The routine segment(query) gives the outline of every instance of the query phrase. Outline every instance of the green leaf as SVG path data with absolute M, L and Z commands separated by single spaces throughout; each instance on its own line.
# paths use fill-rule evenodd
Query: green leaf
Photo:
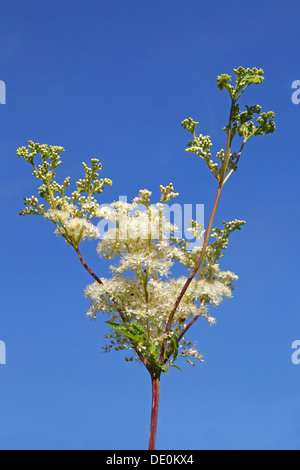
M 138 322 L 134 321 L 133 320 L 132 325 L 133 329 L 140 338 L 145 342 L 147 337 L 147 334 L 145 330 Z
M 168 367 L 164 364 L 159 364 L 159 366 L 160 372 L 161 372 L 167 375 L 168 373 Z
M 173 348 L 173 360 L 176 360 L 178 353 L 178 339 L 175 333 L 174 332 L 171 336 L 171 340 Z
M 141 336 L 136 334 L 136 330 L 133 329 L 124 325 L 120 325 L 120 324 L 108 321 L 106 323 L 112 328 L 116 331 L 135 341 L 136 342 L 143 342 L 144 344 L 144 337 Z
M 153 359 L 157 356 L 158 352 L 158 346 L 157 344 L 153 342 L 154 343 L 152 343 L 148 346 L 148 350 Z
M 174 367 L 182 372 L 183 372 L 181 368 L 175 364 L 173 363 L 171 363 L 170 366 Z

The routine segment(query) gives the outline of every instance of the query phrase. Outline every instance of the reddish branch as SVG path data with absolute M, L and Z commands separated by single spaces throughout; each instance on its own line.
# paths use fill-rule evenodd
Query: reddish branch
M 84 260 L 79 250 L 78 246 L 77 246 L 73 243 L 72 245 L 74 248 L 82 264 L 89 273 L 96 281 L 97 282 L 101 285 L 103 285 L 103 283 L 99 277 L 91 270 Z
M 88 272 L 100 285 L 101 285 L 105 284 L 101 280 L 90 268 L 84 260 L 80 251 L 77 245 L 73 243 L 72 244 L 82 264 Z M 136 351 L 136 352 L 138 356 L 141 361 L 145 366 L 150 373 L 151 374 L 152 373 L 152 369 L 149 364 L 148 362 L 141 353 L 137 350 Z M 111 300 L 115 303 L 115 307 L 118 312 L 119 313 L 121 318 L 124 323 L 126 322 L 126 316 L 122 311 L 117 305 L 115 300 L 113 299 Z
M 177 299 L 176 300 L 174 307 L 170 314 L 166 325 L 165 332 L 166 336 L 169 333 L 173 317 L 181 301 L 189 286 L 196 274 L 203 260 L 206 249 L 208 242 L 213 221 L 221 194 L 222 187 L 219 187 L 217 193 L 209 223 L 204 242 L 201 252 L 200 256 L 193 270 L 190 274 Z M 165 351 L 166 343 L 166 339 L 164 339 L 162 346 L 160 357 L 160 364 L 163 360 Z
M 157 427 L 158 413 L 159 401 L 160 379 L 158 375 L 154 372 L 151 374 L 152 386 L 152 399 L 151 418 L 150 431 L 149 446 L 149 450 L 155 450 L 155 446 Z
M 169 333 L 171 326 L 172 321 L 176 311 L 181 301 L 189 286 L 196 274 L 203 260 L 208 243 L 213 222 L 216 212 L 220 197 L 224 182 L 224 180 L 230 156 L 231 138 L 232 114 L 232 106 L 231 108 L 229 118 L 229 122 L 228 126 L 226 147 L 225 154 L 220 177 L 219 182 L 217 193 L 210 218 L 203 246 L 201 251 L 200 256 L 193 270 L 190 274 L 177 299 L 176 300 L 174 307 L 170 314 L 164 331 L 165 335 L 162 345 L 159 361 L 161 364 L 163 361 L 166 348 L 167 337 Z
M 177 339 L 179 344 L 180 341 L 186 333 L 195 322 L 201 315 L 201 309 L 204 303 L 205 302 L 202 302 L 200 303 L 199 312 L 182 331 L 180 334 Z

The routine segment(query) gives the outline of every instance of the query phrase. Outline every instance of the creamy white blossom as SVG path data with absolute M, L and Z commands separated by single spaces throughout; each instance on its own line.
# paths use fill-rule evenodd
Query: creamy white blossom
M 166 186 L 160 185 L 161 197 L 157 204 L 150 203 L 152 192 L 147 189 L 140 190 L 138 196 L 130 203 L 121 200 L 101 206 L 94 196 L 103 192 L 104 186 L 113 184 L 108 178 L 99 179 L 99 172 L 102 168 L 98 159 L 92 159 L 90 168 L 83 162 L 85 176 L 76 182 L 76 189 L 67 197 L 66 192 L 71 182 L 68 176 L 61 185 L 54 179 L 56 170 L 61 163 L 60 154 L 64 148 L 37 144 L 30 141 L 28 149 L 20 148 L 17 153 L 34 166 L 34 176 L 43 183 L 39 188 L 39 195 L 49 207 L 40 203 L 37 197 L 26 198 L 22 215 L 33 214 L 41 215 L 55 224 L 55 233 L 63 237 L 76 251 L 81 262 L 97 282 L 87 287 L 85 293 L 90 300 L 88 315 L 94 319 L 101 312 L 105 313 L 111 330 L 105 336 L 108 341 L 107 351 L 112 348 L 130 350 L 138 360 L 142 353 L 150 365 L 161 370 L 175 360 L 180 349 L 183 357 L 202 357 L 193 344 L 184 337 L 184 333 L 190 322 L 202 316 L 212 326 L 216 321 L 209 309 L 220 305 L 224 298 L 231 298 L 233 283 L 238 277 L 229 271 L 220 271 L 219 260 L 227 246 L 229 233 L 240 228 L 244 221 L 223 222 L 224 229 L 213 229 L 211 236 L 213 240 L 207 247 L 199 270 L 171 316 L 171 325 L 167 325 L 176 300 L 184 287 L 201 253 L 204 231 L 202 226 L 195 221 L 191 221 L 189 230 L 201 244 L 191 249 L 190 240 L 175 238 L 178 228 L 168 220 L 169 211 L 166 205 L 171 199 L 178 196 L 172 183 Z M 86 239 L 99 239 L 97 254 L 110 262 L 110 277 L 100 279 L 92 272 L 83 259 L 78 247 Z M 189 151 L 202 152 L 200 156 L 210 165 L 210 138 L 200 136 L 196 143 L 190 146 Z M 185 127 L 194 132 L 196 123 L 190 119 L 185 122 Z M 42 165 L 35 165 L 34 158 L 37 153 L 41 154 Z M 100 229 L 106 221 L 107 230 L 100 234 Z M 162 364 L 160 355 L 166 345 Z M 221 151 L 217 158 L 225 157 Z
M 100 234 L 98 229 L 93 223 L 89 221 L 84 218 L 76 216 L 76 211 L 78 210 L 74 205 L 69 204 L 64 206 L 64 209 L 53 209 L 51 208 L 46 211 L 44 215 L 45 218 L 50 220 L 56 224 L 56 228 L 55 233 L 58 235 L 67 235 L 68 238 L 72 238 L 77 245 L 79 241 L 87 239 L 94 239 L 99 238 Z
M 119 201 L 100 208 L 97 213 L 98 217 L 107 219 L 113 224 L 102 237 L 97 248 L 98 254 L 115 263 L 110 265 L 111 277 L 102 279 L 103 284 L 94 283 L 86 288 L 85 294 L 91 301 L 87 315 L 95 318 L 99 312 L 107 313 L 109 322 L 115 322 L 118 318 L 118 311 L 122 312 L 129 326 L 136 320 L 148 335 L 148 341 L 159 349 L 165 337 L 165 328 L 176 299 L 186 282 L 191 268 L 195 265 L 202 247 L 196 247 L 188 251 L 188 243 L 183 240 L 174 239 L 173 235 L 178 228 L 167 220 L 164 203 L 150 204 L 151 191 L 141 190 L 139 196 L 130 203 Z M 219 306 L 224 298 L 232 298 L 233 281 L 237 279 L 236 275 L 229 271 L 222 271 L 212 255 L 216 252 L 211 248 L 211 255 L 203 265 L 179 304 L 172 321 L 172 334 L 179 335 L 183 328 L 196 316 L 202 316 L 212 326 L 217 321 L 209 312 L 209 306 Z M 136 351 L 136 344 L 120 333 L 117 328 L 105 336 L 109 343 L 106 349 L 116 348 Z M 202 355 L 183 337 L 179 347 L 184 349 L 182 356 L 192 356 L 202 360 Z M 178 195 L 173 192 L 173 186 L 161 187 L 163 192 L 162 201 Z M 172 269 L 177 264 L 188 268 L 186 275 L 174 276 Z M 203 229 L 193 221 L 190 229 L 196 237 L 203 237 Z M 144 208 L 139 208 L 142 203 Z

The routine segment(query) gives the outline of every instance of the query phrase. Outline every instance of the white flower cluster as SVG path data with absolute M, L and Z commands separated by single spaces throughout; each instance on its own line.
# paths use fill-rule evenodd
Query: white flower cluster
M 167 219 L 166 204 L 177 195 L 171 182 L 168 186 L 160 186 L 161 198 L 157 204 L 150 204 L 151 191 L 143 188 L 131 204 L 121 200 L 101 207 L 94 196 L 103 192 L 105 186 L 113 184 L 109 178 L 98 179 L 102 167 L 98 159 L 92 159 L 90 167 L 83 163 L 84 177 L 76 181 L 76 190 L 67 197 L 66 192 L 70 184 L 70 176 L 60 185 L 55 179 L 55 171 L 61 163 L 60 153 L 65 151 L 62 147 L 43 145 L 29 141 L 28 149 L 24 147 L 18 149 L 17 154 L 34 167 L 33 175 L 42 182 L 38 190 L 39 197 L 47 203 L 47 208 L 34 196 L 25 199 L 25 207 L 20 215 L 39 214 L 54 223 L 56 234 L 62 236 L 76 251 L 83 265 L 96 281 L 86 288 L 85 294 L 91 301 L 88 312 L 89 317 L 95 318 L 98 312 L 107 313 L 110 332 L 105 336 L 108 341 L 107 352 L 110 348 L 131 350 L 134 354 L 128 359 L 137 358 L 154 370 L 164 371 L 180 355 L 202 360 L 202 356 L 184 336 L 190 325 L 201 315 L 213 326 L 215 318 L 209 314 L 208 306 L 219 306 L 224 297 L 230 298 L 236 276 L 229 271 L 221 272 L 218 261 L 227 245 L 229 233 L 241 227 L 244 221 L 223 222 L 224 229 L 214 229 L 212 235 L 214 240 L 206 249 L 202 264 L 187 291 L 179 298 L 199 257 L 201 249 L 198 245 L 191 250 L 189 240 L 175 238 L 178 228 Z M 100 239 L 97 249 L 99 255 L 114 261 L 110 268 L 112 276 L 108 279 L 100 279 L 86 264 L 79 250 L 79 245 L 84 239 Z M 189 151 L 198 153 L 213 170 L 210 158 L 210 137 L 195 137 L 195 127 L 197 123 L 190 119 L 184 122 L 184 127 L 191 131 L 195 140 L 189 144 Z M 203 227 L 192 220 L 189 230 L 202 245 L 204 233 Z M 95 218 L 104 219 L 109 222 L 107 232 L 100 233 L 100 223 L 97 227 L 92 222 Z M 175 263 L 184 266 L 187 270 L 186 276 L 181 274 L 176 277 L 171 271 Z M 39 154 L 43 164 L 35 164 L 35 156 Z
M 187 362 L 193 366 L 196 365 L 188 358 L 191 357 L 192 357 L 200 361 L 200 362 L 204 362 L 203 356 L 197 349 L 193 348 L 188 348 L 182 350 L 180 355 L 187 358 Z
M 64 236 L 67 239 L 72 239 L 77 246 L 80 241 L 87 239 L 99 238 L 99 232 L 97 227 L 91 222 L 82 217 L 79 217 L 75 214 L 78 212 L 78 208 L 71 204 L 65 203 L 63 209 L 54 209 L 50 208 L 45 212 L 44 217 L 55 223 L 56 227 L 55 234 Z
M 119 201 L 112 203 L 110 207 L 105 206 L 97 211 L 97 217 L 106 219 L 113 224 L 103 236 L 98 248 L 99 255 L 103 254 L 106 258 L 111 259 L 118 255 L 123 255 L 123 264 L 120 264 L 117 272 L 122 272 L 135 266 L 139 267 L 149 268 L 151 272 L 160 269 L 162 275 L 167 275 L 170 265 L 170 235 L 178 228 L 169 222 L 164 215 L 165 211 L 163 204 L 159 203 L 155 205 L 148 205 L 145 210 L 138 210 L 138 204 L 137 197 L 134 203 L 130 203 Z M 156 263 L 159 258 L 159 265 Z
M 34 196 L 30 198 L 25 198 L 25 207 L 20 213 L 20 215 L 27 215 L 31 214 L 40 215 L 53 222 L 56 227 L 55 233 L 64 237 L 68 243 L 77 249 L 80 242 L 86 239 L 99 238 L 100 233 L 98 229 L 91 221 L 95 216 L 100 207 L 94 195 L 102 193 L 106 185 L 111 185 L 112 181 L 109 178 L 99 179 L 99 172 L 103 167 L 97 158 L 91 159 L 91 167 L 89 167 L 83 162 L 85 176 L 76 182 L 77 189 L 71 193 L 71 197 L 65 194 L 70 184 L 70 177 L 67 177 L 61 185 L 54 179 L 56 175 L 55 171 L 62 163 L 60 153 L 64 152 L 64 148 L 59 146 L 50 146 L 29 141 L 28 148 L 22 147 L 17 150 L 17 155 L 23 158 L 34 167 L 33 175 L 43 183 L 38 189 L 39 196 L 45 200 L 49 208 L 45 210 L 45 204 L 39 204 L 38 199 Z M 42 161 L 42 165 L 35 163 L 35 157 L 39 154 Z
M 145 287 L 143 282 L 139 278 L 135 279 L 126 278 L 119 275 L 115 275 L 108 279 L 102 279 L 103 285 L 98 283 L 94 283 L 88 286 L 85 293 L 87 297 L 91 299 L 91 303 L 88 311 L 88 315 L 94 317 L 100 311 L 113 314 L 116 310 L 116 303 L 126 315 L 128 319 L 136 319 L 141 320 L 144 324 L 148 319 L 152 322 L 155 330 L 154 335 L 161 334 L 165 327 L 168 316 L 174 305 L 175 300 L 186 281 L 186 277 L 172 278 L 163 280 L 150 278 L 147 284 L 147 297 L 145 294 Z M 223 297 L 231 298 L 231 289 L 219 281 L 209 282 L 204 279 L 196 279 L 193 286 L 184 297 L 177 310 L 174 317 L 174 323 L 194 317 L 199 311 L 199 305 L 200 301 L 217 306 L 222 302 Z M 214 319 L 207 315 L 207 311 L 204 307 L 201 314 L 208 319 L 210 323 L 214 323 Z
M 177 261 L 189 269 L 199 256 L 199 247 L 195 247 L 193 251 L 188 251 L 184 242 L 171 237 L 177 228 L 167 220 L 163 202 L 151 206 L 150 201 L 151 192 L 145 190 L 131 203 L 118 201 L 99 209 L 96 216 L 109 220 L 112 224 L 99 243 L 97 250 L 99 254 L 109 260 L 116 260 L 110 267 L 113 276 L 108 279 L 101 279 L 102 285 L 97 282 L 86 287 L 85 295 L 91 300 L 88 315 L 94 319 L 99 311 L 108 314 L 109 322 L 118 319 L 117 311 L 122 311 L 128 324 L 136 320 L 148 333 L 150 343 L 161 345 L 164 338 L 165 327 L 176 300 L 187 279 L 189 273 L 185 276 L 173 277 L 171 269 Z M 213 326 L 215 318 L 208 313 L 208 305 L 219 306 L 225 296 L 230 299 L 234 281 L 238 277 L 229 271 L 221 272 L 218 263 L 205 267 L 198 274 L 177 308 L 172 323 L 172 332 L 178 335 L 191 319 L 200 314 Z M 117 330 L 105 337 L 112 342 L 107 350 L 114 345 L 116 349 L 134 349 L 131 340 L 123 337 Z M 187 356 L 190 349 L 190 355 L 202 360 L 202 355 L 192 348 L 185 348 L 183 356 Z M 161 187 L 164 199 L 168 201 L 167 191 L 174 194 L 172 185 L 166 188 Z M 199 237 L 203 235 L 203 231 L 194 222 L 192 229 Z M 137 204 L 144 204 L 144 210 L 137 210 Z M 182 347 L 187 346 L 183 340 Z

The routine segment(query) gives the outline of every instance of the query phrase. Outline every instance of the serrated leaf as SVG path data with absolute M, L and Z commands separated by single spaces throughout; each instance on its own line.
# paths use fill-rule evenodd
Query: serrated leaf
M 150 355 L 154 357 L 157 355 L 158 351 L 157 345 L 154 343 L 152 343 L 148 348 Z
M 108 321 L 106 323 L 112 328 L 116 331 L 137 342 L 144 342 L 144 338 L 139 335 L 137 335 L 135 331 L 131 328 L 124 325 L 120 325 L 120 324 Z
M 134 331 L 135 331 L 137 335 L 141 337 L 145 343 L 147 336 L 147 334 L 145 330 L 138 322 L 134 321 L 132 323 L 132 327 Z

